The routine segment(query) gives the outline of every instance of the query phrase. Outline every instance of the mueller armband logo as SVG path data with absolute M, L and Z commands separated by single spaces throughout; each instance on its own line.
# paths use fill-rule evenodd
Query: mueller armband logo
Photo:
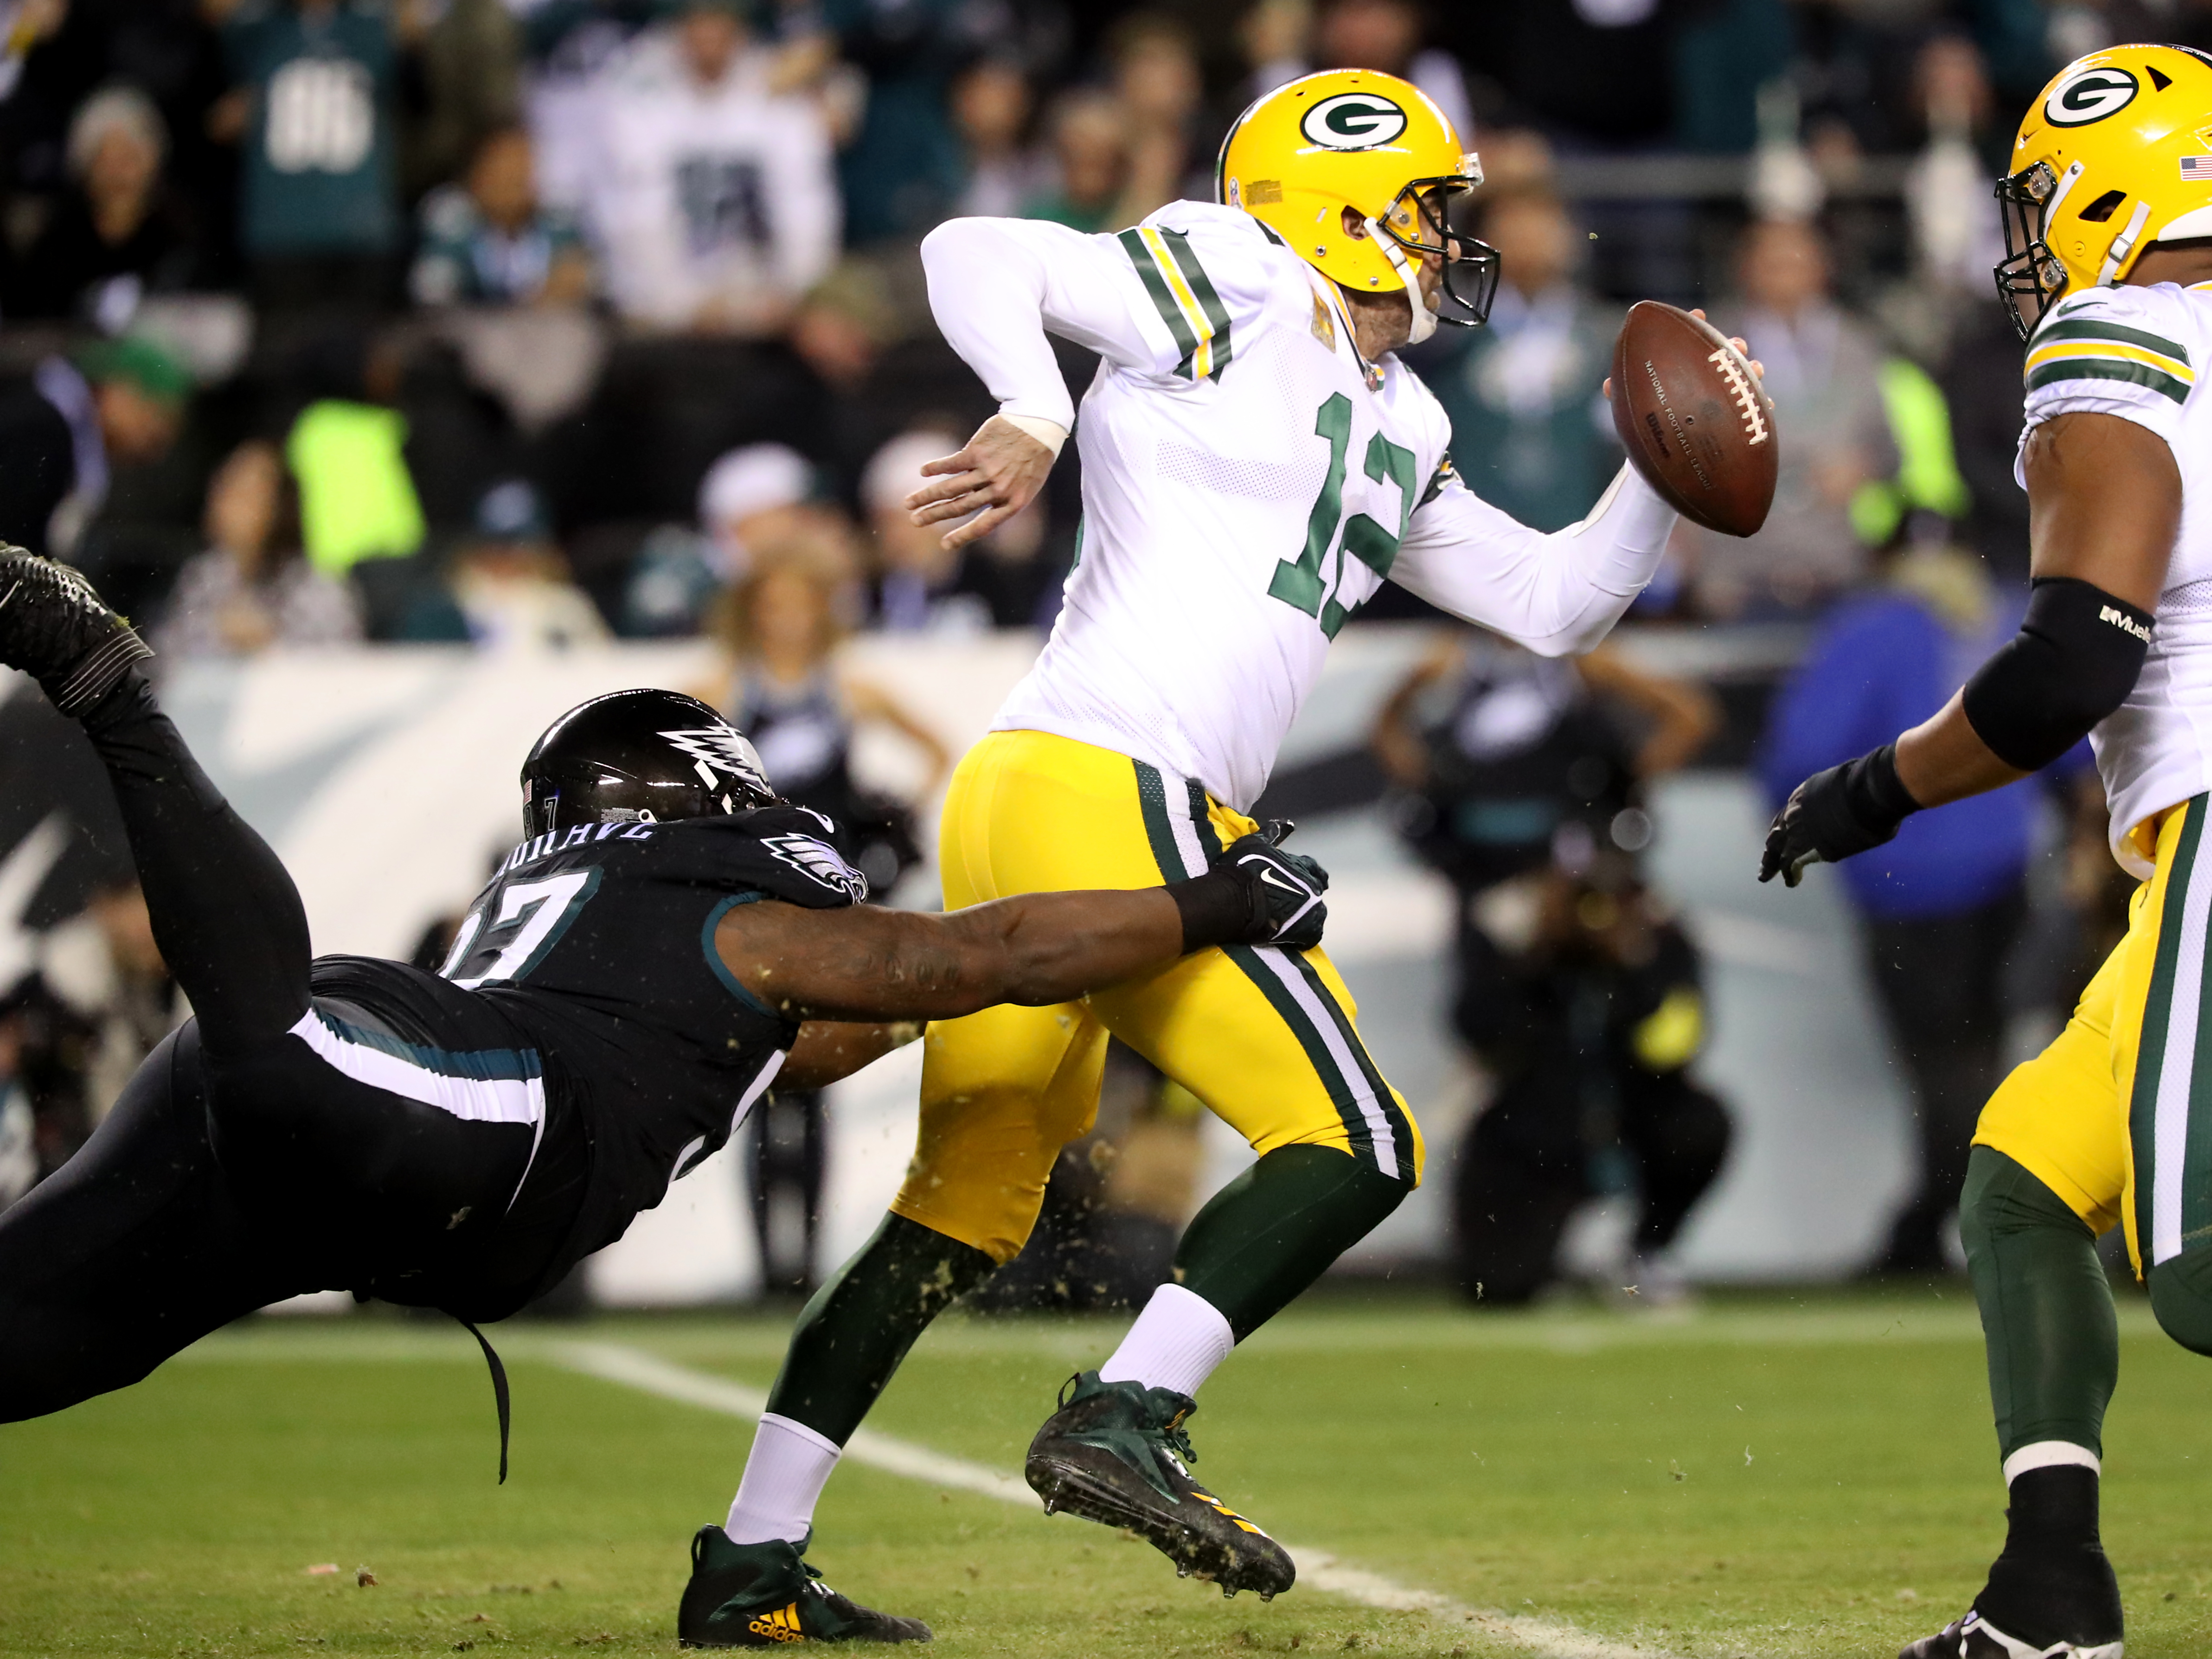
M 2149 626 L 2137 623 L 2114 606 L 2109 605 L 2101 607 L 2099 621 L 2113 624 L 2148 644 L 2152 638 Z

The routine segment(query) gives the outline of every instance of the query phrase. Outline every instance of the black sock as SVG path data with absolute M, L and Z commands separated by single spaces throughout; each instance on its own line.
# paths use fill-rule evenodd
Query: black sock
M 2117 1641 L 2124 1632 L 2116 1577 L 2102 1549 L 2099 1532 L 2099 1473 L 2084 1466 L 2065 1465 L 2028 1470 L 2010 1482 L 2007 1542 L 1975 1604 L 1981 1615 L 2009 1636 L 2040 1648 L 2062 1641 L 2091 1644 Z
M 156 942 L 169 969 L 191 1004 L 210 1054 L 233 1051 L 282 1036 L 306 1011 L 308 1003 L 309 934 L 301 899 L 281 861 L 208 780 L 141 675 L 133 671 L 81 720 L 106 769 L 125 829 Z
M 987 1254 L 893 1213 L 861 1250 L 811 1300 L 802 1312 L 768 1403 L 769 1411 L 801 1424 L 842 1446 L 857 1427 L 916 1340 L 943 1309 L 988 1277 L 996 1266 Z

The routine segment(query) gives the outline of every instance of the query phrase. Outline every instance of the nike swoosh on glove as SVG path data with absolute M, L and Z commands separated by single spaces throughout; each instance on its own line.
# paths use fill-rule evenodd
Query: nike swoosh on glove
M 1904 818 L 1920 808 L 1898 778 L 1893 744 L 1850 762 L 1814 775 L 1798 786 L 1771 823 L 1759 878 L 1763 884 L 1780 873 L 1790 888 L 1798 886 L 1806 866 L 1815 862 L 1836 862 L 1887 842 L 1894 837 Z
M 1243 943 L 1273 945 L 1293 950 L 1306 950 L 1320 944 L 1328 916 L 1323 897 L 1330 879 L 1323 866 L 1310 857 L 1283 851 L 1274 842 L 1280 837 L 1264 830 L 1240 838 L 1222 853 L 1215 868 L 1235 878 L 1247 892 L 1252 906 L 1252 926 Z

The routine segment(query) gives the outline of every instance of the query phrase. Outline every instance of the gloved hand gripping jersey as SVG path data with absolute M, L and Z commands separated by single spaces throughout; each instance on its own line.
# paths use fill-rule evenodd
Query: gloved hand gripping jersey
M 1279 844 L 1296 828 L 1289 820 L 1275 820 L 1236 842 L 1218 855 L 1206 875 L 1167 885 L 1183 917 L 1185 952 L 1219 944 L 1274 945 L 1294 950 L 1310 949 L 1321 942 L 1328 913 L 1322 897 L 1328 884 L 1328 872 L 1312 858 L 1282 851 Z

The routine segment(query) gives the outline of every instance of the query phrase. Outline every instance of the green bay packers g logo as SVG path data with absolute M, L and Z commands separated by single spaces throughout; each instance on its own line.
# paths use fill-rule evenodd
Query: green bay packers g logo
M 1324 148 L 1339 150 L 1364 149 L 1389 143 L 1404 131 L 1408 125 L 1407 114 L 1396 103 L 1377 94 L 1348 92 L 1325 99 L 1307 111 L 1299 126 L 1306 139 Z
M 2133 100 L 2140 87 L 2136 76 L 2127 70 L 2115 66 L 2088 68 L 2066 78 L 2051 92 L 2045 103 L 2045 116 L 2052 125 L 2075 128 L 2095 123 L 2115 114 Z

